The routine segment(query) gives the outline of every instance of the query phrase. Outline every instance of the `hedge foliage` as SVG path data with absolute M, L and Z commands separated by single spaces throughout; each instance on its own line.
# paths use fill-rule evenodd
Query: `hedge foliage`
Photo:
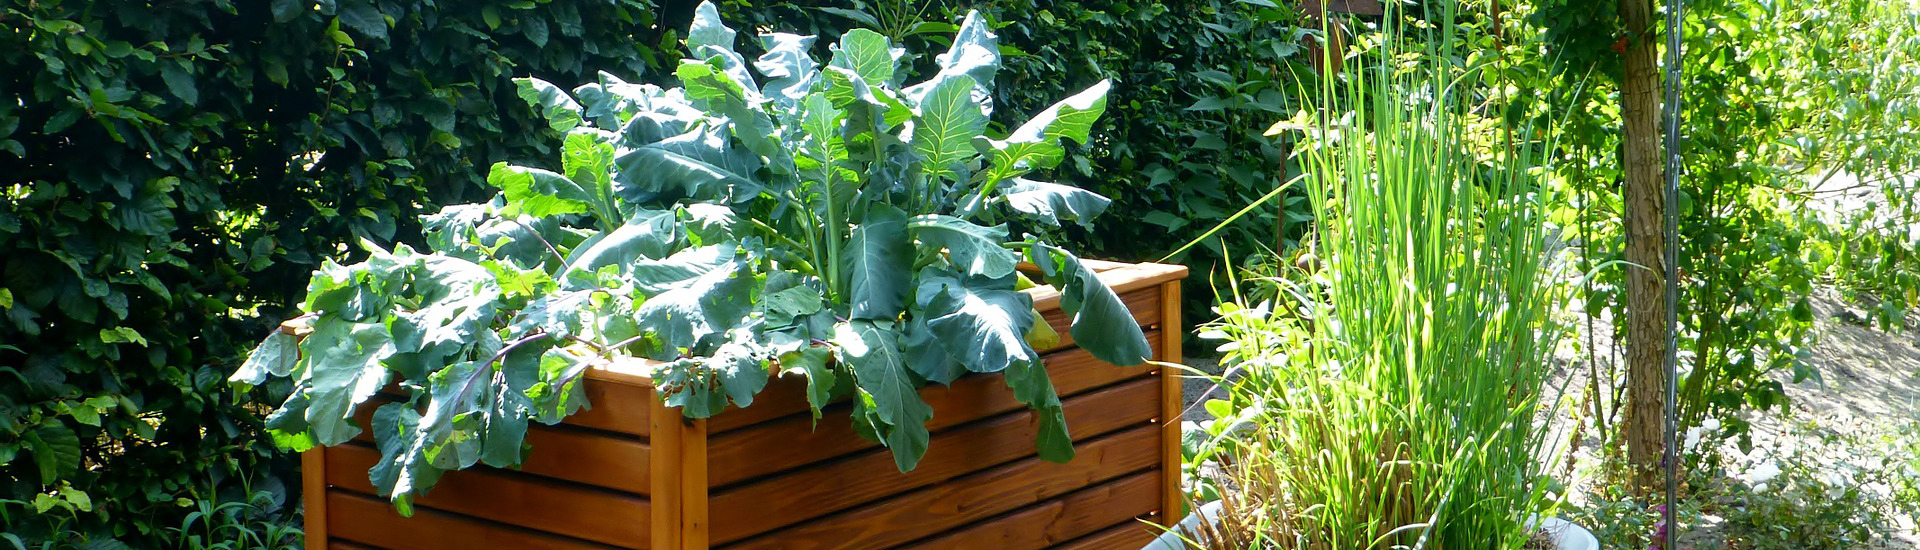
M 353 239 L 418 242 L 417 214 L 445 203 L 476 200 L 485 167 L 496 161 L 549 159 L 554 138 L 513 93 L 512 75 L 575 83 L 604 70 L 630 80 L 665 82 L 659 64 L 674 61 L 693 3 L 675 0 L 513 1 L 228 0 L 176 3 L 7 0 L 0 9 L 0 345 L 0 531 L 20 538 L 157 547 L 180 546 L 191 501 L 234 500 L 263 489 L 271 498 L 257 512 L 271 517 L 292 492 L 296 460 L 276 451 L 260 429 L 260 403 L 277 403 L 289 388 L 269 385 L 238 396 L 221 383 L 260 335 L 291 314 L 309 273 L 324 259 L 346 256 Z M 928 52 L 968 6 L 984 9 L 1008 50 L 993 119 L 1001 124 L 1022 119 L 1056 99 L 1107 77 L 1115 81 L 1109 115 L 1050 177 L 1116 198 L 1099 232 L 1064 235 L 1104 257 L 1156 259 L 1284 181 L 1283 149 L 1258 133 L 1291 108 L 1277 69 L 1297 57 L 1293 14 L 1268 2 L 1248 0 L 896 2 L 728 3 L 726 18 L 760 28 L 835 35 L 851 27 L 877 27 Z M 1279 243 L 1273 208 L 1223 234 L 1235 248 Z M 1193 259 L 1203 272 L 1218 250 L 1201 249 Z
M 546 157 L 542 143 L 555 143 L 515 94 L 509 76 L 529 73 L 561 81 L 588 80 L 598 70 L 643 75 L 666 37 L 654 32 L 654 9 L 643 0 L 588 2 L 406 2 L 357 0 L 169 3 L 14 0 L 0 7 L 0 212 L 0 452 L 1 518 L 0 531 L 31 540 L 62 531 L 143 547 L 177 547 L 173 529 L 191 512 L 177 498 L 238 500 L 248 488 L 282 496 L 298 464 L 261 437 L 256 401 L 274 403 L 288 388 L 261 388 L 262 396 L 233 395 L 223 382 L 245 352 L 304 295 L 303 282 L 322 259 L 339 256 L 356 236 L 384 242 L 417 239 L 417 211 L 471 194 L 493 160 Z

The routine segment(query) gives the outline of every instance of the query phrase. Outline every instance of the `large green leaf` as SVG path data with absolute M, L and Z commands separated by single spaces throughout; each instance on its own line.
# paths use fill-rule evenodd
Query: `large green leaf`
M 599 234 L 570 251 L 562 274 L 570 288 L 578 288 L 584 283 L 582 279 L 570 276 L 578 272 L 595 272 L 607 266 L 627 266 L 643 258 L 650 259 L 666 258 L 685 244 L 673 211 L 664 210 L 643 210 L 636 213 L 623 225 L 613 231 Z
M 616 194 L 627 201 L 645 207 L 663 207 L 667 203 L 683 198 L 695 201 L 731 203 L 750 199 L 759 192 L 760 186 L 754 174 L 761 166 L 760 161 L 750 152 L 731 146 L 726 136 L 715 129 L 709 128 L 689 132 L 638 147 L 617 157 L 618 172 L 613 181 Z
M 523 77 L 511 79 L 516 87 L 518 96 L 525 101 L 546 120 L 551 129 L 561 132 L 568 132 L 583 123 L 583 107 L 559 87 L 540 79 Z
M 58 480 L 69 479 L 80 469 L 82 456 L 79 438 L 71 428 L 58 421 L 43 422 L 27 435 L 28 448 L 39 471 L 42 485 L 47 486 L 57 484 Z
M 1093 125 L 1105 110 L 1110 81 L 1104 80 L 1080 93 L 1054 104 L 1019 127 L 1004 140 L 990 141 L 989 168 L 983 171 L 981 181 L 988 186 L 1032 171 L 1052 168 L 1059 163 L 1065 152 L 1058 141 L 1065 138 L 1085 144 Z
M 740 270 L 745 265 L 734 260 L 681 286 L 648 298 L 636 307 L 633 319 L 653 343 L 646 355 L 657 360 L 669 360 L 681 356 L 684 351 L 700 352 L 724 332 L 741 324 L 752 310 L 751 297 L 756 279 Z
M 954 265 L 965 273 L 993 279 L 1001 279 L 1013 275 L 1019 260 L 1019 254 L 1003 246 L 1008 235 L 1004 225 L 985 227 L 957 218 L 941 215 L 920 215 L 911 219 L 906 226 L 914 237 L 929 246 L 947 249 Z
M 562 150 L 562 160 L 564 173 L 569 181 L 573 182 L 588 194 L 588 202 L 603 228 L 616 226 L 631 212 L 631 207 L 625 208 L 615 199 L 611 178 L 615 157 L 614 134 L 591 128 L 581 128 L 567 133 Z
M 300 344 L 311 382 L 306 420 L 319 444 L 330 446 L 339 444 L 351 439 L 361 431 L 349 422 L 355 408 L 387 385 L 391 372 L 380 362 L 396 351 L 386 323 L 345 321 L 324 312 L 313 324 L 313 331 Z
M 984 131 L 987 121 L 986 112 L 972 94 L 975 84 L 972 78 L 963 74 L 940 77 L 918 103 L 918 113 L 910 145 L 924 160 L 927 172 L 933 176 L 945 176 L 955 179 L 964 179 L 956 175 L 967 169 L 963 164 L 977 154 L 971 142 Z
M 814 419 L 821 417 L 821 411 L 832 398 L 832 390 L 837 382 L 835 372 L 827 363 L 831 356 L 831 348 L 810 346 L 799 351 L 786 354 L 780 357 L 780 366 L 784 373 L 793 373 L 803 375 L 807 381 L 807 399 Z
M 935 275 L 923 277 L 917 291 L 927 303 L 924 312 L 927 327 L 944 345 L 945 350 L 969 370 L 975 372 L 1000 372 L 1015 364 L 1037 363 L 1039 355 L 1027 345 L 1024 336 L 1035 323 L 1032 300 L 1026 294 L 1006 289 L 992 290 L 969 288 L 957 277 Z
M 501 291 L 492 274 L 482 266 L 461 259 L 439 256 L 419 256 L 410 276 L 408 292 L 417 307 L 397 313 L 389 323 L 395 354 L 385 360 L 387 365 L 408 379 L 419 380 L 468 348 L 493 322 Z
M 947 52 L 936 56 L 937 73 L 926 81 L 904 89 L 904 96 L 917 103 L 924 103 L 931 90 L 947 79 L 958 76 L 968 76 L 974 84 L 970 94 L 975 103 L 987 108 L 991 101 L 991 88 L 996 73 L 1000 66 L 1000 55 L 996 37 L 982 17 L 976 12 L 970 11 L 964 19 Z
M 856 386 L 873 400 L 875 414 L 886 426 L 884 442 L 892 451 L 897 465 L 902 472 L 912 470 L 926 450 L 930 437 L 925 424 L 932 416 L 932 408 L 919 396 L 917 385 L 909 373 L 898 340 L 898 334 L 893 322 L 854 320 L 837 325 L 833 342 L 854 374 Z
M 911 319 L 906 323 L 903 351 L 907 358 L 908 367 L 921 377 L 931 383 L 948 384 L 966 373 L 968 369 L 948 351 L 941 338 L 928 327 L 927 315 L 921 311 L 910 311 Z
M 1073 221 L 1090 229 L 1092 219 L 1103 213 L 1111 201 L 1097 193 L 1076 187 L 1054 183 L 1015 178 L 1001 187 L 1002 197 L 1011 209 L 1029 218 L 1056 227 L 1060 226 L 1062 220 Z
M 1070 333 L 1078 345 L 1100 360 L 1121 366 L 1130 366 L 1144 363 L 1152 355 L 1152 350 L 1142 331 L 1125 305 L 1111 289 L 1100 282 L 1096 275 L 1075 256 L 1061 249 L 1037 242 L 1029 242 L 1028 260 L 1037 265 L 1046 281 L 1059 289 L 1061 309 L 1072 317 Z
M 655 295 L 684 287 L 705 274 L 730 266 L 739 253 L 738 247 L 730 243 L 725 243 L 708 246 L 684 249 L 666 258 L 657 260 L 645 259 L 636 260 L 628 265 L 635 289 L 648 295 Z
M 752 80 L 741 81 L 712 64 L 688 60 L 681 63 L 674 73 L 682 81 L 686 95 L 697 106 L 704 106 L 706 110 L 723 115 L 731 121 L 732 135 L 754 153 L 774 160 L 769 167 L 777 168 L 788 163 L 790 153 L 784 149 L 778 136 L 780 132 L 760 105 L 761 97 L 751 88 Z
M 229 377 L 229 381 L 239 385 L 243 389 L 263 383 L 267 376 L 284 377 L 291 373 L 298 360 L 297 340 L 290 334 L 274 329 L 253 351 L 234 374 Z
M 809 53 L 816 37 L 784 33 L 769 33 L 760 35 L 761 44 L 765 51 L 755 62 L 755 67 L 770 80 L 765 83 L 764 90 L 769 98 L 790 109 L 813 90 L 820 78 L 818 64 Z
M 912 240 L 907 230 L 905 212 L 883 204 L 874 204 L 863 223 L 853 229 L 841 257 L 845 272 L 849 276 L 847 303 L 851 306 L 850 319 L 894 320 L 903 311 L 910 284 L 913 255 Z
M 843 34 L 838 42 L 829 47 L 833 53 L 829 65 L 851 71 L 865 81 L 877 85 L 894 83 L 898 62 L 905 55 L 904 48 L 896 48 L 886 36 L 867 29 L 854 29 Z
M 517 166 L 500 162 L 492 165 L 487 180 L 489 184 L 502 190 L 507 202 L 506 208 L 502 209 L 502 215 L 511 217 L 523 214 L 538 218 L 563 214 L 586 213 L 594 212 L 596 200 L 592 192 L 561 174 L 535 168 Z
M 439 476 L 440 470 L 432 466 L 424 453 L 414 451 L 415 435 L 419 432 L 420 414 L 406 403 L 389 403 L 376 409 L 371 421 L 376 447 L 383 457 L 369 470 L 370 481 L 381 494 L 389 496 L 402 516 L 411 517 L 413 513 L 411 494 L 416 488 L 430 487 Z

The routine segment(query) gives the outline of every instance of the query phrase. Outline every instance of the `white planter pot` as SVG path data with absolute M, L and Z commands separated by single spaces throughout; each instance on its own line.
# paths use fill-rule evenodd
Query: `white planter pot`
M 1192 538 L 1201 522 L 1213 522 L 1220 512 L 1222 505 L 1219 501 L 1211 501 L 1187 516 L 1175 527 L 1141 548 L 1141 550 L 1187 550 L 1183 537 Z M 1560 518 L 1546 518 L 1543 523 L 1534 517 L 1527 523 L 1547 532 L 1559 550 L 1599 550 L 1598 541 L 1590 531 L 1576 524 Z

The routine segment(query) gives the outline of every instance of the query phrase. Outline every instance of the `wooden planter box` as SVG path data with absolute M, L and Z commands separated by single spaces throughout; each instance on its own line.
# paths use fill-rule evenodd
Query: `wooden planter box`
M 413 518 L 399 517 L 366 479 L 379 454 L 366 439 L 306 452 L 303 457 L 307 548 L 481 549 L 492 548 L 877 548 L 903 546 L 935 548 L 1138 548 L 1160 531 L 1145 523 L 1167 524 L 1181 517 L 1179 430 L 1181 386 L 1175 372 L 1150 365 L 1114 367 L 1073 346 L 1054 288 L 1029 289 L 1045 319 L 1061 334 L 1061 345 L 1042 351 L 1065 410 L 1078 455 L 1068 464 L 1047 463 L 1036 456 L 1032 413 L 1014 399 L 999 375 L 973 375 L 920 392 L 934 408 L 930 449 L 915 471 L 899 474 L 888 451 L 852 432 L 845 403 L 828 408 L 816 426 L 804 402 L 803 382 L 780 377 L 747 409 L 731 409 L 707 420 L 690 420 L 656 400 L 646 375 L 617 367 L 593 371 L 586 376 L 591 408 L 556 426 L 533 426 L 526 438 L 534 449 L 520 471 L 480 467 L 447 474 L 417 505 Z M 1114 288 L 1147 333 L 1158 361 L 1180 361 L 1180 266 L 1089 262 L 1103 282 Z M 364 427 L 374 407 L 360 410 Z

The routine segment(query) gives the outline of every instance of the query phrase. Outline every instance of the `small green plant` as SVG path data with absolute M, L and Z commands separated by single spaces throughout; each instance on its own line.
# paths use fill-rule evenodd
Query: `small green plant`
M 406 399 L 377 408 L 370 427 L 382 457 L 369 476 L 402 512 L 444 472 L 481 463 L 505 468 L 521 463 L 528 421 L 554 423 L 585 406 L 579 377 L 591 364 L 645 360 L 659 396 L 691 417 L 709 417 L 729 406 L 749 407 L 774 374 L 804 377 L 814 414 L 836 396 L 851 395 L 855 429 L 890 448 L 900 470 L 913 469 L 928 446 L 931 409 L 916 393 L 924 383 L 946 383 L 968 372 L 1001 373 L 1016 397 L 1037 412 L 1039 456 L 1061 462 L 1074 454 L 1060 404 L 1033 343 L 1055 338 L 1021 289 L 1032 285 L 1015 267 L 1024 260 L 1059 291 L 1075 342 L 1109 364 L 1140 365 L 1152 351 L 1120 299 L 1071 253 L 1035 239 L 1012 236 L 1003 221 L 1088 224 L 1108 203 L 1094 193 L 1022 177 L 1060 162 L 1063 140 L 1083 142 L 1106 106 L 1104 82 L 1052 106 L 1004 136 L 985 136 L 990 92 L 1000 53 L 982 19 L 969 14 L 930 79 L 903 86 L 902 50 L 874 31 L 854 30 L 841 36 L 825 66 L 809 56 L 814 38 L 776 32 L 759 37 L 767 52 L 749 66 L 710 4 L 701 4 L 687 37 L 691 58 L 677 66 L 681 89 L 631 84 L 608 75 L 568 92 L 541 80 L 519 79 L 520 94 L 565 135 L 559 172 L 504 163 L 494 165 L 487 181 L 502 191 L 491 203 L 453 206 L 423 220 L 431 252 L 364 245 L 372 257 L 349 267 L 330 263 L 314 275 L 302 307 L 311 332 L 301 339 L 278 331 L 267 338 L 232 381 L 247 386 L 275 376 L 296 380 L 296 391 L 267 421 L 275 437 L 293 449 L 347 442 L 362 430 L 348 418 L 387 384 L 397 381 Z
M 1761 443 L 1748 452 L 1730 450 L 1703 471 L 1720 482 L 1705 486 L 1726 521 L 1726 542 L 1733 548 L 1757 550 L 1816 550 L 1858 548 L 1880 543 L 1899 531 L 1898 517 L 1916 512 L 1912 502 L 1901 499 L 1898 493 L 1911 489 L 1914 454 L 1896 438 L 1875 438 L 1864 435 L 1859 427 L 1827 426 L 1795 421 L 1781 438 Z
M 1236 532 L 1222 534 L 1232 547 L 1333 548 L 1519 548 L 1533 536 L 1529 517 L 1553 513 L 1554 504 L 1540 451 L 1546 443 L 1534 422 L 1557 331 L 1549 315 L 1559 294 L 1548 267 L 1556 252 L 1544 213 L 1547 198 L 1537 153 L 1552 146 L 1535 141 L 1531 128 L 1501 129 L 1475 112 L 1499 108 L 1475 87 L 1488 67 L 1464 61 L 1454 25 L 1427 27 L 1413 20 L 1355 40 L 1364 52 L 1349 59 L 1350 74 L 1331 75 L 1305 86 L 1315 108 L 1274 127 L 1303 134 L 1298 149 L 1306 172 L 1299 181 L 1316 222 L 1306 244 L 1315 257 L 1303 277 L 1278 279 L 1277 301 L 1221 307 L 1222 320 L 1208 326 L 1208 335 L 1223 340 L 1227 366 L 1243 371 L 1226 400 L 1207 405 L 1231 416 L 1216 422 L 1191 453 L 1195 460 L 1218 459 L 1224 479 L 1209 489 L 1220 495 Z M 1428 7 L 1433 20 L 1452 21 L 1452 2 Z M 1389 20 L 1407 16 L 1393 5 Z

